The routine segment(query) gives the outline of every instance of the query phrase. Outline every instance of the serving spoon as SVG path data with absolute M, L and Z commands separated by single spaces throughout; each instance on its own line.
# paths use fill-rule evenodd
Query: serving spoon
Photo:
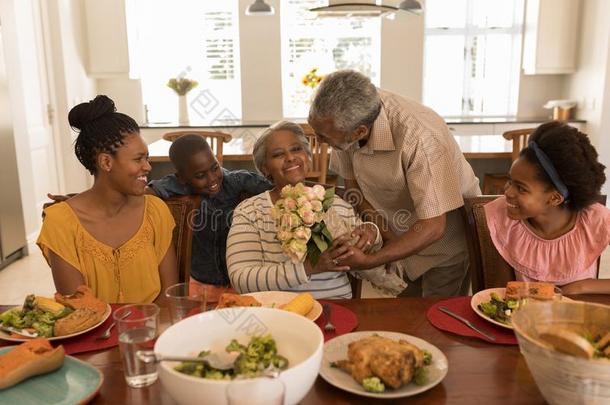
M 147 364 L 156 363 L 163 361 L 197 362 L 199 362 L 206 364 L 212 368 L 223 371 L 229 370 L 234 368 L 234 363 L 241 352 L 214 352 L 202 357 L 194 356 L 169 356 L 157 354 L 152 351 L 148 351 L 140 350 L 135 353 L 139 360 Z M 278 378 L 282 370 L 272 364 L 270 364 L 266 369 L 260 370 L 259 377 Z M 240 379 L 251 378 L 238 375 L 234 379 Z
M 164 361 L 195 362 L 199 362 L 204 363 L 213 368 L 219 370 L 228 370 L 233 368 L 235 361 L 240 354 L 240 352 L 214 352 L 202 357 L 194 356 L 175 356 L 158 354 L 150 350 L 140 350 L 135 353 L 139 360 L 147 364 L 156 363 Z

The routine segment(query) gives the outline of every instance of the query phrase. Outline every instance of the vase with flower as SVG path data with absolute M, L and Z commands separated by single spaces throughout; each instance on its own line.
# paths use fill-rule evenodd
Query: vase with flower
M 198 85 L 198 82 L 194 80 L 186 78 L 173 78 L 168 81 L 167 86 L 173 90 L 178 95 L 179 99 L 179 116 L 178 123 L 184 125 L 190 124 L 189 123 L 188 106 L 186 97 L 187 93 Z

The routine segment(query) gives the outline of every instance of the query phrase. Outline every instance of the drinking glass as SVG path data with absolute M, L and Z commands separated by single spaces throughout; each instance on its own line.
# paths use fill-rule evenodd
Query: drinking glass
M 119 336 L 119 345 L 125 378 L 128 386 L 135 388 L 148 386 L 154 383 L 158 379 L 156 364 L 147 364 L 139 360 L 136 356 L 137 351 L 142 350 L 153 350 L 158 331 L 159 323 L 159 307 L 155 304 L 136 304 L 123 306 L 114 312 L 114 318 Z M 131 311 L 130 315 L 126 316 L 127 311 Z
M 262 377 L 258 378 L 241 380 L 234 380 L 227 386 L 226 393 L 227 401 L 229 405 L 283 405 L 285 397 L 285 387 L 281 380 L 277 378 L 270 378 Z
M 189 283 L 178 283 L 167 288 L 165 292 L 165 296 L 167 299 L 171 323 L 173 324 L 189 316 L 206 311 L 207 307 L 207 297 L 206 290 L 202 289 L 202 295 L 193 295 L 189 294 Z

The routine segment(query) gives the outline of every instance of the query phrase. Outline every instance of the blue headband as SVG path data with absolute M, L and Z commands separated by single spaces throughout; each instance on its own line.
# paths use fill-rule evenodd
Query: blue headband
M 568 199 L 569 193 L 567 186 L 562 181 L 553 164 L 545 152 L 539 147 L 535 141 L 530 141 L 528 145 L 534 152 L 539 162 L 555 187 L 563 197 L 565 201 Z

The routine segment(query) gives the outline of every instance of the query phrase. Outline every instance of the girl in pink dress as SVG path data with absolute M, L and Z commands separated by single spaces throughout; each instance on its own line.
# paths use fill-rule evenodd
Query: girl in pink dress
M 505 262 L 505 268 L 499 269 L 509 277 L 513 270 L 517 280 L 550 282 L 562 287 L 564 294 L 610 293 L 610 280 L 596 280 L 598 259 L 610 242 L 610 210 L 597 202 L 600 196 L 600 190 L 606 179 L 604 173 L 605 166 L 598 162 L 598 154 L 586 135 L 565 124 L 556 121 L 540 125 L 530 137 L 528 146 L 521 151 L 519 159 L 514 162 L 509 172 L 510 180 L 506 186 L 504 196 L 485 205 L 485 212 L 492 241 Z

